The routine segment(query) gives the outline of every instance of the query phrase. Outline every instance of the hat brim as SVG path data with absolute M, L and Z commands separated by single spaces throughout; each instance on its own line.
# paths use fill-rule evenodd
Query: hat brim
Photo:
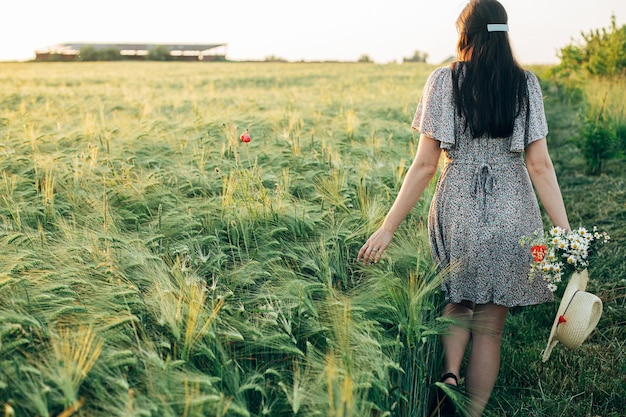
M 587 269 L 579 272 L 578 271 L 573 273 L 564 292 L 555 317 L 550 334 L 546 348 L 543 354 L 542 361 L 547 362 L 552 350 L 558 341 L 557 334 L 557 329 L 559 325 L 559 319 L 564 313 L 571 301 L 574 295 L 578 291 L 583 291 L 586 289 L 588 281 L 588 272 Z

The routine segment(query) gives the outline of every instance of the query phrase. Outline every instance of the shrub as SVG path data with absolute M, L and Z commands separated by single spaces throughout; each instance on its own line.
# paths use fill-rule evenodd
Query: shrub
M 97 49 L 93 46 L 87 45 L 80 49 L 79 56 L 79 61 L 109 61 L 122 60 L 123 58 L 119 49 L 111 47 L 104 49 Z
M 284 58 L 274 55 L 270 55 L 265 57 L 265 62 L 286 62 L 288 61 Z
M 79 60 L 84 61 L 97 61 L 99 56 L 98 51 L 92 46 L 88 45 L 83 47 L 82 47 L 79 52 Z
M 428 53 L 422 52 L 418 50 L 416 50 L 413 55 L 413 56 L 409 57 L 405 57 L 403 58 L 403 62 L 407 63 L 408 62 L 415 62 L 426 63 L 429 56 Z
M 587 168 L 587 173 L 591 175 L 598 175 L 602 172 L 603 162 L 615 156 L 617 140 L 617 136 L 614 128 L 606 116 L 600 111 L 597 117 L 591 113 L 585 117 L 579 138 L 577 144 L 584 158 Z
M 626 124 L 622 123 L 618 123 L 615 129 L 615 132 L 618 150 L 616 156 L 622 159 L 626 159 Z
M 102 61 L 113 61 L 122 60 L 123 58 L 119 49 L 111 47 L 112 48 L 108 48 L 98 51 L 99 60 Z
M 165 46 L 159 45 L 150 49 L 148 52 L 147 59 L 155 61 L 167 61 L 171 60 L 171 55 L 169 49 Z
M 560 50 L 560 64 L 555 68 L 555 72 L 566 75 L 570 75 L 581 71 L 588 74 L 603 76 L 618 76 L 626 72 L 626 24 L 619 28 L 617 27 L 615 15 L 611 15 L 611 27 L 593 30 L 588 33 L 581 33 L 585 43 L 579 44 L 570 44 Z

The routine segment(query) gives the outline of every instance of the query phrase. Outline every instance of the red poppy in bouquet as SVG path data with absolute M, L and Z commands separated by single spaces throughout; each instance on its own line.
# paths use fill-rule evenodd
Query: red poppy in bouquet
M 533 261 L 531 265 L 530 278 L 533 279 L 539 276 L 546 282 L 549 289 L 553 292 L 557 290 L 557 284 L 561 282 L 564 275 L 576 271 L 580 271 L 588 267 L 590 255 L 595 253 L 598 245 L 606 243 L 610 240 L 610 236 L 605 232 L 599 232 L 595 226 L 591 231 L 583 227 L 569 232 L 559 227 L 553 227 L 547 234 L 540 230 L 536 232 L 530 237 L 524 237 L 520 240 L 522 245 L 529 243 Z
M 542 262 L 545 258 L 547 247 L 544 243 L 540 245 L 535 245 L 531 247 L 531 253 L 535 262 Z

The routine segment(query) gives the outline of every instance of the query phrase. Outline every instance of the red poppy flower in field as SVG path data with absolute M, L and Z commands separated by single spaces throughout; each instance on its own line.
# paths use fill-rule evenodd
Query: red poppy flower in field
M 543 245 L 536 245 L 531 247 L 531 252 L 533 256 L 535 262 L 540 262 L 544 259 L 546 254 L 547 248 L 545 244 L 541 244 Z
M 241 134 L 240 139 L 242 142 L 246 142 L 246 143 L 251 141 L 251 139 L 250 135 L 247 130 Z

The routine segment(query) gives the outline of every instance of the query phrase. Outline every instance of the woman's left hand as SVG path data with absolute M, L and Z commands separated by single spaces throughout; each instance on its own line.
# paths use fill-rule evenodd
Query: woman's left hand
M 383 253 L 389 244 L 393 236 L 393 232 L 383 228 L 379 228 L 376 232 L 375 231 L 361 248 L 358 254 L 357 260 L 359 261 L 363 260 L 364 264 L 378 263 Z

